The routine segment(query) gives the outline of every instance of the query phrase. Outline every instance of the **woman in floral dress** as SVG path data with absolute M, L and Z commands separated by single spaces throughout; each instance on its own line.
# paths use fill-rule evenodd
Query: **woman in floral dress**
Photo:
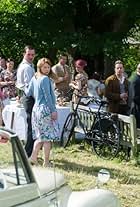
M 74 89 L 73 93 L 72 100 L 74 103 L 77 103 L 79 99 L 78 95 L 83 96 L 87 96 L 87 88 L 88 76 L 86 72 L 85 73 L 84 69 L 87 65 L 87 62 L 84 60 L 80 59 L 75 62 L 75 66 L 77 74 L 75 77 L 75 80 L 70 83 L 69 85 Z
M 56 104 L 54 92 L 52 87 L 51 78 L 50 80 L 49 75 L 51 72 L 51 64 L 50 60 L 46 58 L 43 58 L 38 61 L 37 66 L 37 72 L 33 78 L 31 80 L 28 91 L 27 96 L 31 96 L 35 98 L 35 102 L 32 113 L 32 129 L 33 139 L 35 140 L 33 150 L 30 158 L 30 162 L 34 164 L 37 162 L 37 157 L 40 149 L 43 145 L 44 151 L 44 166 L 48 166 L 49 164 L 49 158 L 51 147 L 51 141 L 55 141 L 59 140 L 60 136 L 59 135 L 59 128 L 57 120 L 57 117 Z
M 14 60 L 12 59 L 8 59 L 6 62 L 6 64 L 7 68 L 0 73 L 0 86 L 2 91 L 5 96 L 5 97 L 9 98 L 16 97 L 16 90 L 15 86 L 16 78 L 16 71 L 14 69 Z

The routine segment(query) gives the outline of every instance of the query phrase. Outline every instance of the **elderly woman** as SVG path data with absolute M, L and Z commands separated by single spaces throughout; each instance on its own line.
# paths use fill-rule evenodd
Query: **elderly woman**
M 75 62 L 75 67 L 77 74 L 75 77 L 75 80 L 70 83 L 69 85 L 74 89 L 73 93 L 72 100 L 74 103 L 77 103 L 79 99 L 78 95 L 83 96 L 87 96 L 87 86 L 88 76 L 86 72 L 84 70 L 87 65 L 87 62 L 84 60 L 80 59 Z

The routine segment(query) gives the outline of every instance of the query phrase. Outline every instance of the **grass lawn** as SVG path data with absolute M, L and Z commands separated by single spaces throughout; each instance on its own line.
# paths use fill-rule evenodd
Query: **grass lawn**
M 109 189 L 115 193 L 119 198 L 123 207 L 140 207 L 140 166 L 136 165 L 134 161 L 128 161 L 130 162 L 123 161 L 119 161 L 119 159 L 109 160 L 104 160 L 100 158 L 93 154 L 90 149 L 86 149 L 80 150 L 78 145 L 74 145 L 65 149 L 56 147 L 52 151 L 51 157 L 55 159 L 56 168 L 64 174 L 69 184 L 73 190 L 82 190 L 94 188 L 96 182 L 96 178 L 99 170 L 103 168 L 108 169 L 111 175 L 111 179 L 103 188 Z
M 123 161 L 119 161 L 119 159 L 109 160 L 104 160 L 94 155 L 90 148 L 88 148 L 81 150 L 79 149 L 79 145 L 74 145 L 65 149 L 64 149 L 57 146 L 53 147 L 51 154 L 51 159 L 55 159 L 55 165 L 57 170 L 62 172 L 65 176 L 67 181 L 73 190 L 85 190 L 90 189 L 95 187 L 96 182 L 96 178 L 99 170 L 104 168 L 110 171 L 111 177 L 110 181 L 106 184 L 103 188 L 109 189 L 115 193 L 119 198 L 121 202 L 121 207 L 140 207 L 140 165 L 136 165 L 134 161 L 128 161 L 130 162 Z M 7 160 L 12 157 L 8 148 L 10 147 L 4 148 L 2 144 L 0 146 L 0 164 L 4 166 L 8 165 Z M 42 157 L 42 150 L 40 154 Z

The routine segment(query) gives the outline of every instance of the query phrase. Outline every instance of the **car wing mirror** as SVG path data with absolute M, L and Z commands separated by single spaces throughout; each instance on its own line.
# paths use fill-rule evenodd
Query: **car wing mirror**
M 110 172 L 109 171 L 105 169 L 101 169 L 98 173 L 96 184 L 96 188 L 101 187 L 99 186 L 105 184 L 109 181 L 110 177 Z

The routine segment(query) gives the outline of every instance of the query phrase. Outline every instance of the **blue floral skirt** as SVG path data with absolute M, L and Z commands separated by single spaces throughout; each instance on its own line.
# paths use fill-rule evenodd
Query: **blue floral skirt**
M 60 139 L 60 130 L 59 126 L 58 121 L 52 121 L 51 116 L 50 110 L 47 106 L 42 104 L 43 105 L 34 105 L 32 113 L 32 131 L 33 139 L 37 139 L 41 141 L 39 142 L 46 141 L 59 141 Z

